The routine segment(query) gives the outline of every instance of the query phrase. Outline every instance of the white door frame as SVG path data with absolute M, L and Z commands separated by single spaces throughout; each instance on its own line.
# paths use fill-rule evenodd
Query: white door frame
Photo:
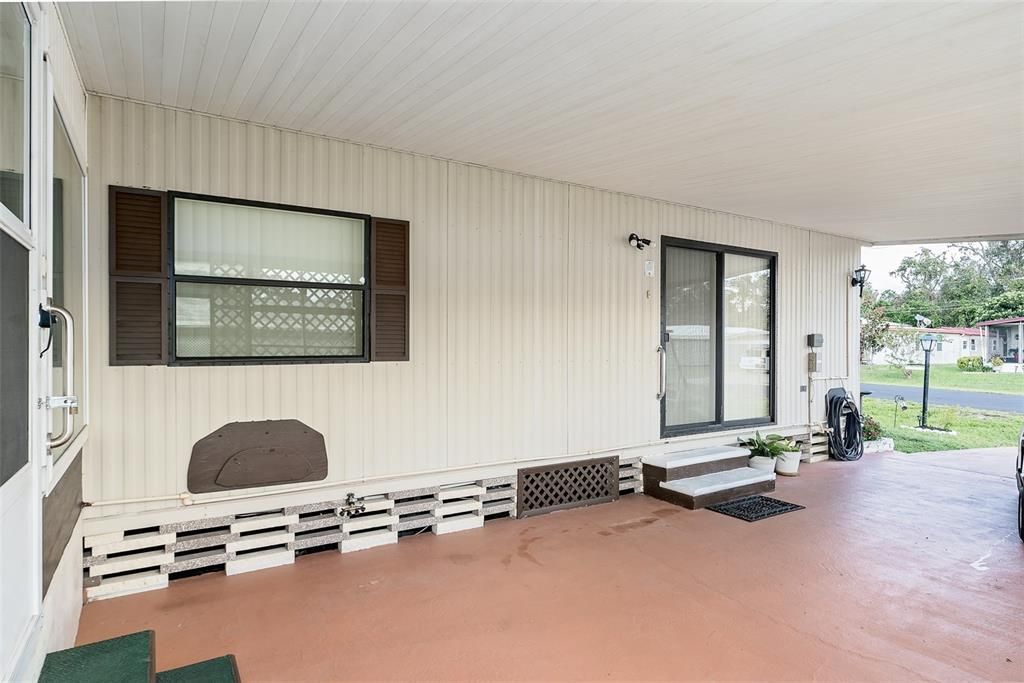
M 19 567 L 13 574 L 4 576 L 3 581 L 17 584 L 6 588 L 29 595 L 29 609 L 19 602 L 11 609 L 0 605 L 0 619 L 9 620 L 4 629 L 16 632 L 13 647 L 7 651 L 7 661 L 0 661 L 0 678 L 12 677 L 26 666 L 34 648 L 33 643 L 41 618 L 41 527 L 40 466 L 45 447 L 45 427 L 39 411 L 33 404 L 41 389 L 42 362 L 39 358 L 39 334 L 32 322 L 33 310 L 39 301 L 41 269 L 38 248 L 41 227 L 43 223 L 39 178 L 42 173 L 45 127 L 40 125 L 44 95 L 43 45 L 45 33 L 44 17 L 37 5 L 23 4 L 30 28 L 28 83 L 28 166 L 24 170 L 24 185 L 27 189 L 28 204 L 24 222 L 0 205 L 0 229 L 28 250 L 29 272 L 29 311 L 28 370 L 29 408 L 28 463 L 0 487 L 0 523 L 4 524 L 0 545 L 7 545 L 6 553 L 13 547 L 14 552 L 28 556 L 19 558 Z M 20 525 L 24 532 L 15 536 L 11 529 Z

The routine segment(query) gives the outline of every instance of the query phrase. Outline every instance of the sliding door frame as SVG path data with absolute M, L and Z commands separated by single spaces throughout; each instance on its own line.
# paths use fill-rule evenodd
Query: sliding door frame
M 661 302 L 659 336 L 660 345 L 667 349 L 668 340 L 667 319 L 666 270 L 668 248 L 680 248 L 714 253 L 716 261 L 715 342 L 714 383 L 715 421 L 680 425 L 666 425 L 667 384 L 665 393 L 660 402 L 660 433 L 662 438 L 667 438 L 750 427 L 775 425 L 777 417 L 777 318 L 777 282 L 778 252 L 704 242 L 662 235 L 660 253 L 661 263 L 660 286 Z M 728 421 L 724 419 L 725 367 L 725 306 L 724 295 L 726 255 L 753 256 L 767 259 L 769 264 L 769 348 L 768 352 L 769 366 L 769 417 Z

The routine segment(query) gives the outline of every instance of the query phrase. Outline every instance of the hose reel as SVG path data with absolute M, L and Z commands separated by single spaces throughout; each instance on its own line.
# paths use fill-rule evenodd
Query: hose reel
M 862 419 L 857 403 L 844 388 L 833 388 L 826 393 L 826 400 L 829 453 L 832 458 L 842 461 L 857 461 L 863 456 L 864 450 Z

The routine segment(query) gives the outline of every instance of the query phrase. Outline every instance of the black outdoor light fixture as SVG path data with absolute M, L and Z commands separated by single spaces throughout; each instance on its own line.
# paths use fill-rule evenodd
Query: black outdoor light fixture
M 859 287 L 861 298 L 863 295 L 863 290 L 866 283 L 871 272 L 866 266 L 862 264 L 853 272 L 853 276 L 851 282 L 851 287 Z
M 646 247 L 651 245 L 652 243 L 650 239 L 642 238 L 636 233 L 631 233 L 628 238 L 628 241 L 630 245 L 640 251 L 643 251 Z

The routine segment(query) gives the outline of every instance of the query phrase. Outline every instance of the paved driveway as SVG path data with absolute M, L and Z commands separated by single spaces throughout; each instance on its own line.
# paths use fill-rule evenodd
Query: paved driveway
M 990 410 L 1024 414 L 1024 395 L 1018 395 L 933 388 L 929 388 L 929 405 L 959 406 L 986 410 Z M 906 400 L 918 403 L 922 400 L 922 387 L 875 384 L 861 384 L 862 390 L 872 392 L 871 397 L 890 401 L 897 395 L 902 395 Z

